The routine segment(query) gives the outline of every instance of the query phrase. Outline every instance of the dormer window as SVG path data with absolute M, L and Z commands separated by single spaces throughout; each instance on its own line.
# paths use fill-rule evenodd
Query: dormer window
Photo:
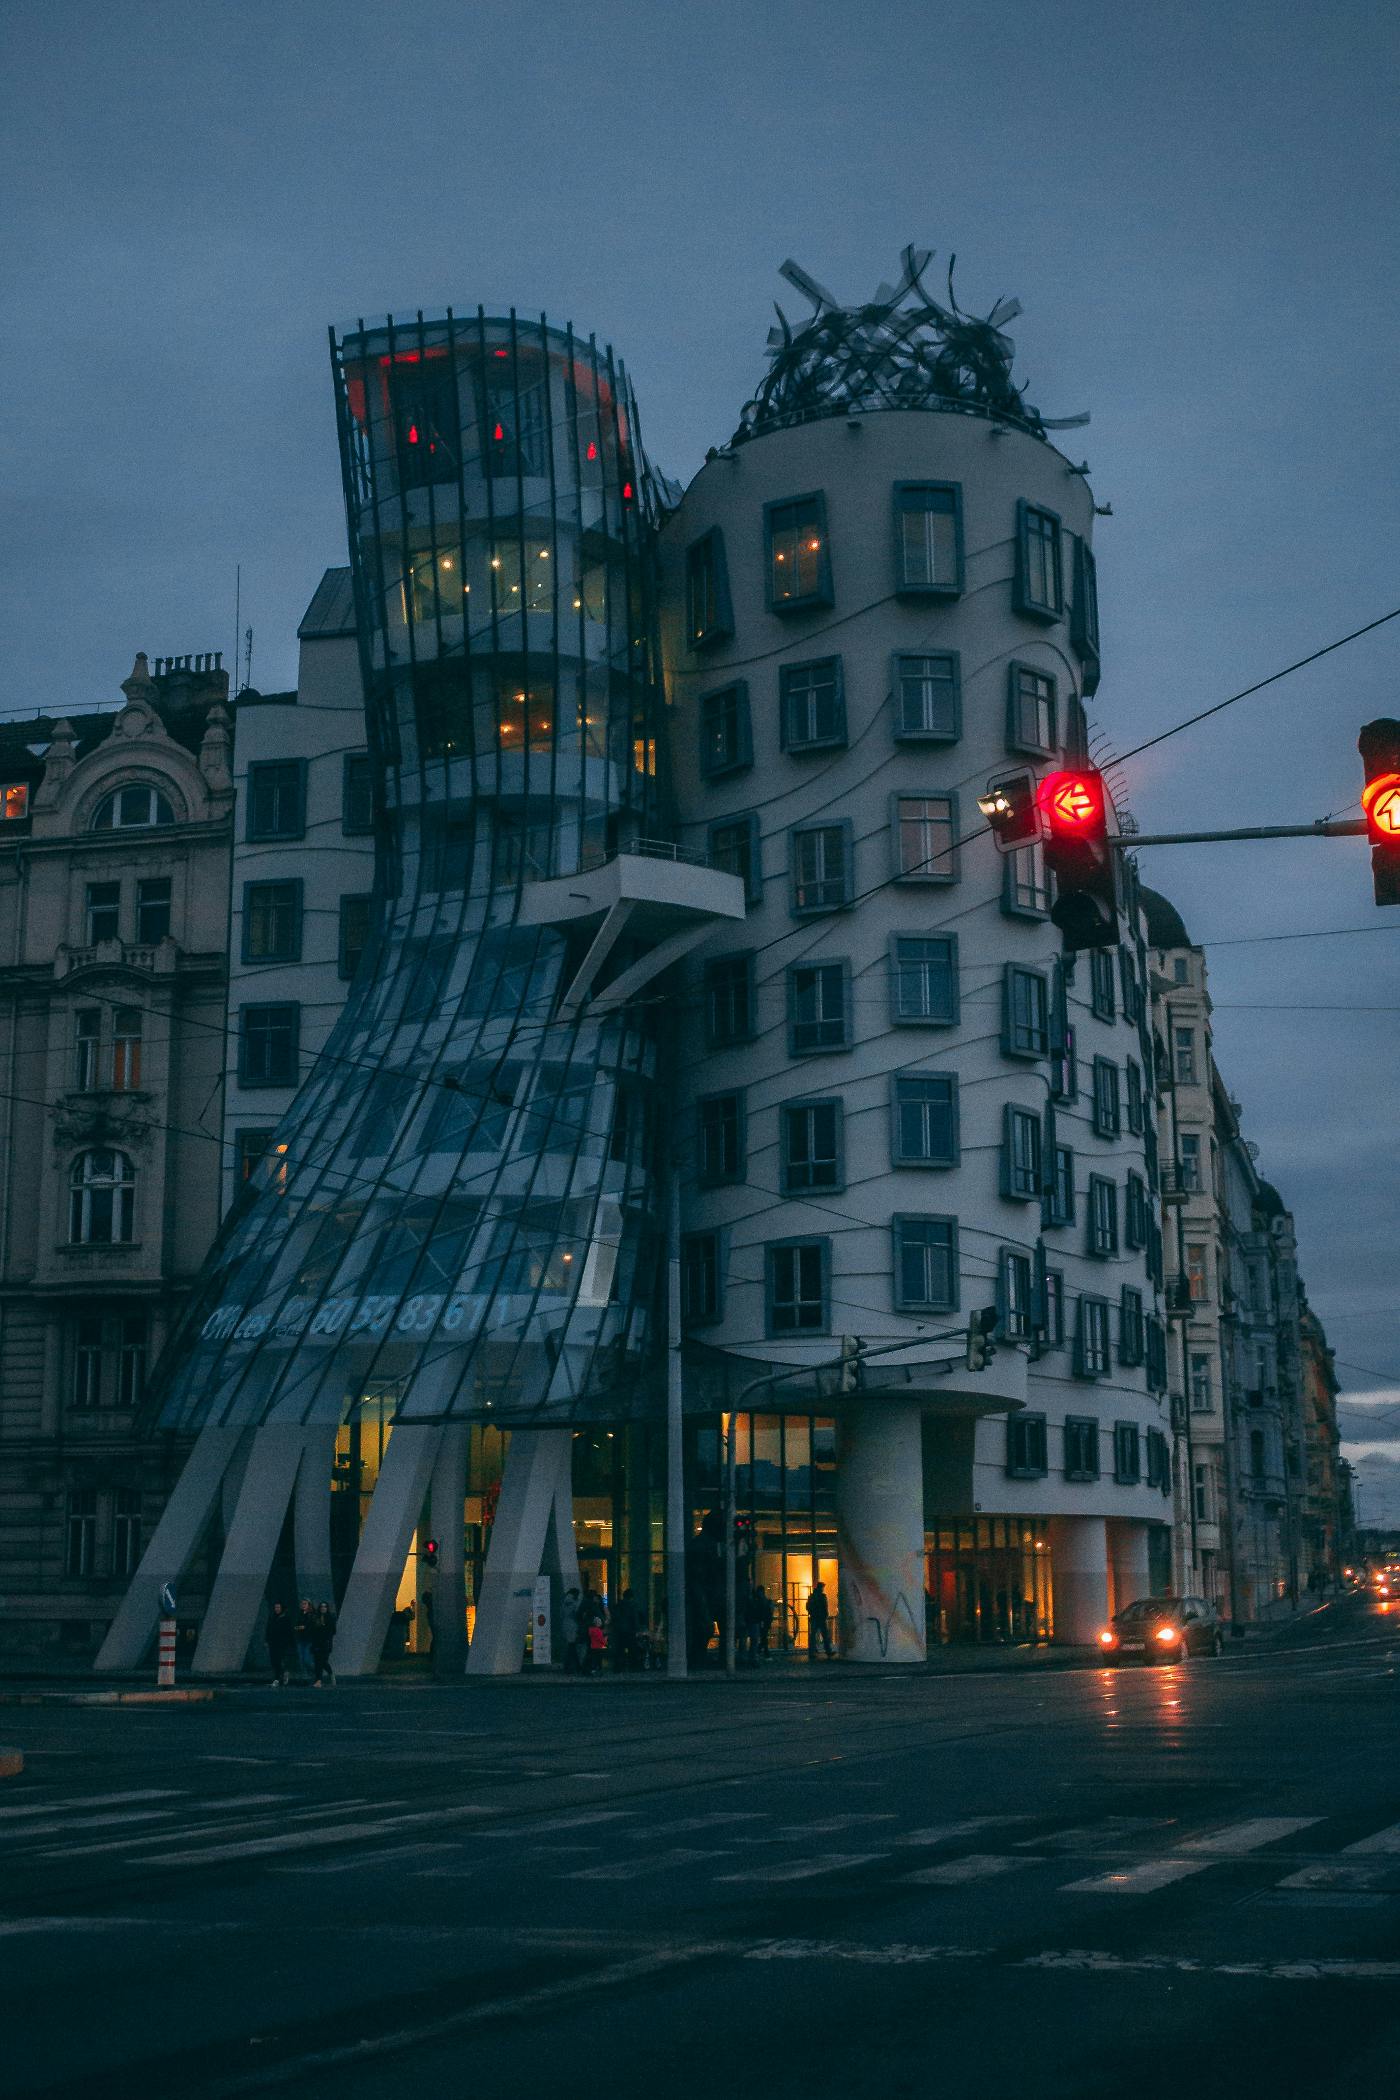
M 92 824 L 92 830 L 124 829 L 169 826 L 175 822 L 170 802 L 157 788 L 144 784 L 131 784 L 118 789 L 103 800 L 96 811 Z
M 28 814 L 28 804 L 29 788 L 28 783 L 0 784 L 0 822 L 24 819 Z

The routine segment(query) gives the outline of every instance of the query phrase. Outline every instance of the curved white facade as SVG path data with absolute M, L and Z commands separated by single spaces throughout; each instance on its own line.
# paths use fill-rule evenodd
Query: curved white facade
M 1086 662 L 1094 684 L 1096 618 L 1074 614 L 1092 588 L 1092 496 L 1081 474 L 1044 439 L 973 413 L 890 410 L 772 430 L 709 459 L 664 531 L 665 652 L 678 806 L 686 848 L 726 861 L 736 842 L 712 828 L 750 817 L 759 853 L 743 935 L 713 934 L 688 966 L 678 1100 L 690 1271 L 689 1340 L 703 1380 L 712 1349 L 744 1361 L 729 1375 L 729 1397 L 768 1363 L 831 1363 L 848 1335 L 872 1345 L 964 1328 L 971 1311 L 998 1303 L 1013 1334 L 1028 1275 L 1027 1328 L 1037 1329 L 1036 1246 L 1061 1284 L 1064 1332 L 1001 1340 L 990 1371 L 966 1373 L 959 1343 L 914 1352 L 957 1368 L 923 1378 L 925 1521 L 995 1512 L 1048 1520 L 1059 1636 L 1086 1639 L 1108 1605 L 1148 1591 L 1148 1530 L 1170 1517 L 1160 1297 L 1150 1078 L 1138 1013 L 1146 974 L 1133 911 L 1129 946 L 1098 966 L 1078 956 L 1063 988 L 1078 1086 L 1052 1102 L 1059 934 L 1034 896 L 1017 897 L 976 806 L 989 776 L 1025 765 L 1045 772 L 1079 747 Z M 1012 1194 L 1034 1168 L 1035 1143 L 1007 1111 L 1029 1115 L 1046 1159 L 1053 1143 L 1073 1150 L 1073 1220 L 1042 1224 L 1042 1193 Z M 781 570 L 795 558 L 823 602 L 788 610 Z M 900 1081 L 955 1081 L 956 1144 L 948 1147 L 948 1086 L 895 1102 Z M 732 1092 L 742 1096 L 739 1172 L 725 1131 L 735 1118 L 703 1104 Z M 755 1013 L 723 1040 L 751 968 Z M 804 1279 L 781 1243 L 819 1242 Z M 1115 1245 L 1089 1252 L 1093 1204 L 1106 1242 L 1110 1200 Z M 964 1409 L 1024 1399 L 1020 1420 Z M 798 1103 L 835 1103 L 835 1115 L 784 1117 Z M 823 1268 L 825 1302 L 794 1305 Z M 839 964 L 818 988 L 793 972 Z M 928 1146 L 948 1164 L 898 1163 Z M 728 976 L 705 966 L 747 952 Z M 893 1392 L 856 1410 L 868 1422 Z M 1037 980 L 1051 1034 L 1040 1037 Z M 1108 1363 L 1094 1364 L 1106 1318 Z M 962 842 L 947 852 L 948 813 Z

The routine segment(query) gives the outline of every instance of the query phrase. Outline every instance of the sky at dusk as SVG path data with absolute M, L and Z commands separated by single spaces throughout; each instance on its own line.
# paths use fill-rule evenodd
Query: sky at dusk
M 233 647 L 235 564 L 263 691 L 295 683 L 297 622 L 324 567 L 346 559 L 325 332 L 328 324 L 419 307 L 541 310 L 613 344 L 632 372 L 648 451 L 668 474 L 687 481 L 760 379 L 773 298 L 802 313 L 776 269 L 791 254 L 845 301 L 869 296 L 909 241 L 935 249 L 931 287 L 956 251 L 959 300 L 984 313 L 1001 293 L 1020 296 L 1017 375 L 1044 414 L 1093 413 L 1063 445 L 1092 467 L 1104 641 L 1097 724 L 1120 751 L 1400 604 L 1400 273 L 1395 269 L 1400 14 L 1354 0 L 1165 0 L 1157 7 L 994 0 L 975 10 L 896 0 L 874 10 L 831 0 L 605 0 L 596 7 L 452 0 L 427 11 L 323 0 L 8 0 L 0 14 L 0 178 L 2 182 L 4 715 L 110 704 L 134 657 Z M 1362 1520 L 1400 1522 L 1400 909 L 1375 909 L 1363 844 L 1309 842 L 1149 851 L 1142 868 L 1209 948 L 1217 1053 L 1264 1172 L 1296 1214 L 1303 1276 L 1336 1350 L 1362 1464 Z M 1400 709 L 1400 620 L 1126 766 L 1131 808 L 1143 829 L 1305 821 L 1356 806 L 1359 725 Z

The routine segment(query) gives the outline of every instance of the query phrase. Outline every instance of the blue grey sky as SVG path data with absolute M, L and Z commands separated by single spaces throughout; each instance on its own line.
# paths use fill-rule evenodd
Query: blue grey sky
M 4 712 L 108 703 L 134 655 L 232 647 L 235 562 L 263 690 L 295 682 L 295 625 L 324 566 L 345 558 L 325 329 L 357 315 L 441 305 L 540 308 L 614 343 L 631 369 L 651 455 L 682 479 L 728 434 L 763 368 L 763 344 L 783 258 L 792 254 L 844 299 L 868 295 L 909 240 L 958 256 L 957 290 L 970 308 L 1018 294 L 1018 373 L 1045 414 L 1092 410 L 1092 425 L 1065 438 L 1112 512 L 1098 532 L 1106 668 L 1096 714 L 1119 750 L 1400 603 L 1400 274 L 1395 270 L 1398 14 L 1358 0 L 1185 0 L 851 6 L 848 0 L 604 0 L 597 6 L 446 0 L 427 12 L 362 0 L 8 0 L 0 14 L 0 191 L 3 195 Z M 1306 842 L 1146 854 L 1143 867 L 1204 941 L 1361 926 L 1365 932 L 1212 951 L 1218 1052 L 1268 1173 L 1297 1214 L 1304 1274 L 1353 1389 L 1400 1396 L 1399 1012 L 1400 1004 L 1400 910 L 1375 911 L 1363 847 Z M 1400 707 L 1399 623 L 1130 764 L 1131 805 L 1143 827 L 1305 820 L 1355 803 L 1358 725 Z

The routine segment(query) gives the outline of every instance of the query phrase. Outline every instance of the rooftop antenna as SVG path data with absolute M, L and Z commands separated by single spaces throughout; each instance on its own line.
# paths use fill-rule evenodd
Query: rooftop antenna
M 242 689 L 246 691 L 251 688 L 251 668 L 253 657 L 253 629 L 250 624 L 244 631 L 244 676 Z
M 235 620 L 234 643 L 231 658 L 233 687 L 236 693 L 239 650 L 239 641 L 241 622 L 241 564 L 236 564 L 235 607 Z

